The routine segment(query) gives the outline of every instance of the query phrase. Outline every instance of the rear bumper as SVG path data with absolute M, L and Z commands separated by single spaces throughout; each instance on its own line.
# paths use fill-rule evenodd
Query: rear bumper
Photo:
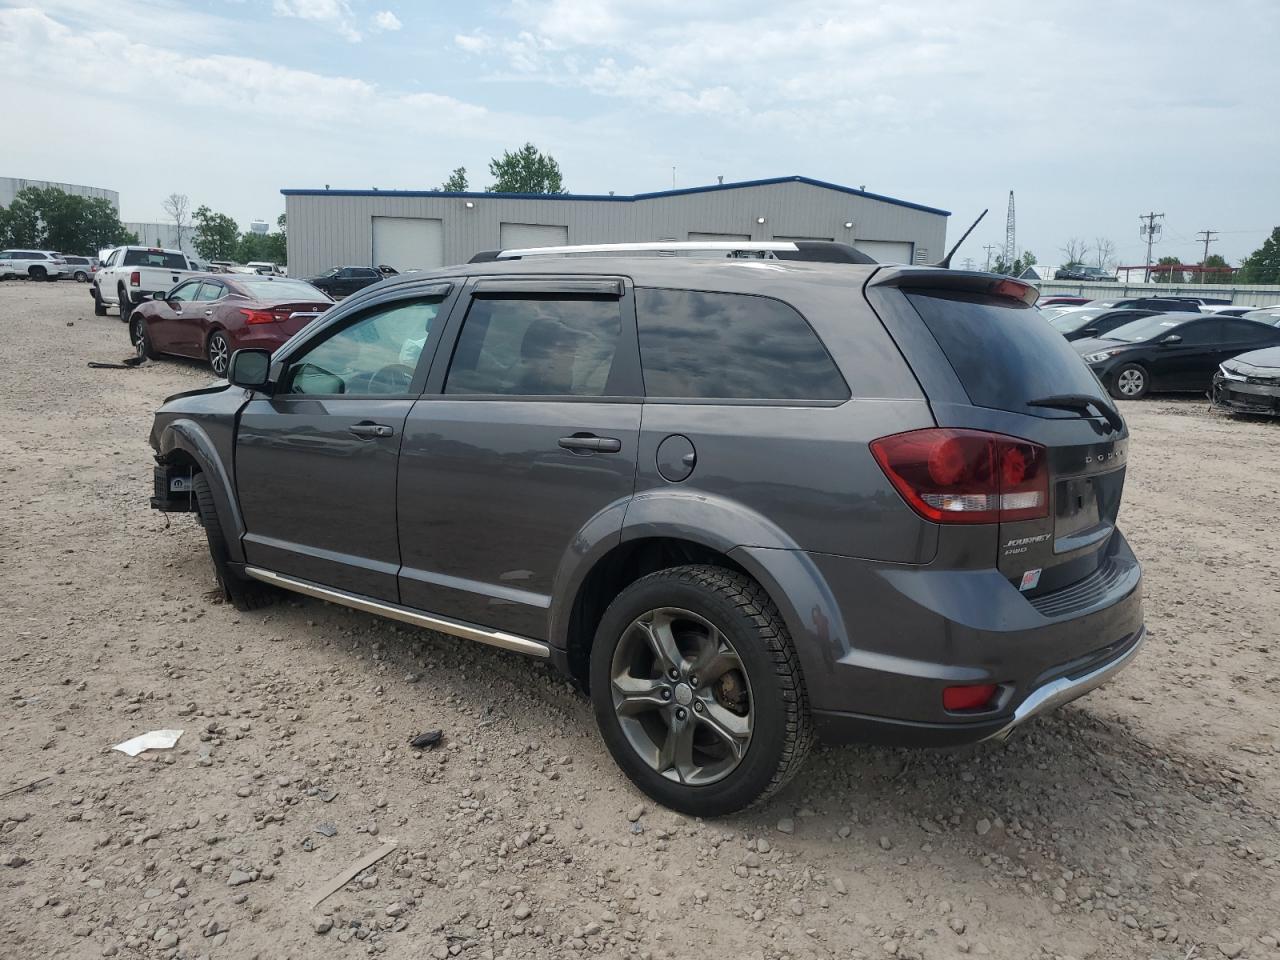
M 1018 724 L 1085 693 L 1109 679 L 1132 660 L 1144 637 L 1140 566 L 1119 531 L 1114 531 L 1096 572 L 1062 590 L 1029 599 L 996 570 L 948 570 L 809 554 L 823 588 L 787 619 L 802 663 L 809 699 L 820 736 L 830 742 L 865 741 L 924 746 L 957 745 L 1005 735 Z M 952 712 L 943 707 L 943 692 L 948 686 L 994 684 L 999 688 L 989 710 Z
M 1215 378 L 1211 392 L 1212 404 L 1216 408 L 1232 412 L 1280 416 L 1280 384 L 1254 383 L 1243 381 L 1229 380 L 1218 374 Z

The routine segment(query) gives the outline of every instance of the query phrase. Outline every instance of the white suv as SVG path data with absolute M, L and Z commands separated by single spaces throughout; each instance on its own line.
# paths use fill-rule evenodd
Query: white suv
M 62 256 L 54 252 L 14 249 L 0 251 L 0 279 L 7 279 L 11 277 L 26 277 L 32 280 L 44 280 L 55 281 L 68 273 L 68 266 Z

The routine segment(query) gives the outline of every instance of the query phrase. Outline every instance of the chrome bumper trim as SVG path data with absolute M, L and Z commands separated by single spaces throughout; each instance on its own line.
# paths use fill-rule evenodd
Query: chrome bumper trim
M 253 566 L 245 566 L 244 571 L 247 576 L 277 587 L 358 610 L 481 643 L 544 659 L 550 657 L 550 648 L 543 642 L 471 624 L 421 612 L 395 604 L 339 590 Z
M 1014 729 L 1031 718 L 1054 709 L 1080 697 L 1106 682 L 1126 667 L 1135 657 L 1145 641 L 1147 631 L 1144 626 L 1139 629 L 1138 638 L 1122 655 L 1090 672 L 1073 679 L 1065 677 L 1050 682 L 1032 692 L 1015 710 L 1013 716 L 1007 724 L 985 739 L 1006 740 Z

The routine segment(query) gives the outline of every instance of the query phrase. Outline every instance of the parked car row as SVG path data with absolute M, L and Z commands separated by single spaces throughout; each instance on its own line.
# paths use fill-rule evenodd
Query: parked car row
M 1075 347 L 1114 398 L 1139 399 L 1155 391 L 1184 391 L 1207 392 L 1216 407 L 1233 412 L 1280 414 L 1280 305 L 1262 308 L 1191 298 L 1164 297 L 1092 301 L 1084 305 L 1056 303 L 1061 298 L 1043 298 L 1042 316 Z
M 21 249 L 0 250 L 0 280 L 23 278 L 36 281 L 54 281 L 62 279 L 73 279 L 79 282 L 89 282 L 99 267 L 99 262 L 96 258 L 74 255 L 66 255 L 51 251 L 40 251 Z

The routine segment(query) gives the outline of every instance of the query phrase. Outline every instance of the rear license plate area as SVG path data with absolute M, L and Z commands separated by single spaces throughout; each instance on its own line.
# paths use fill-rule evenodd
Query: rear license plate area
M 1083 477 L 1058 481 L 1055 499 L 1055 520 L 1054 533 L 1057 538 L 1069 537 L 1084 530 L 1097 526 L 1101 520 L 1098 501 L 1098 495 L 1094 477 Z

